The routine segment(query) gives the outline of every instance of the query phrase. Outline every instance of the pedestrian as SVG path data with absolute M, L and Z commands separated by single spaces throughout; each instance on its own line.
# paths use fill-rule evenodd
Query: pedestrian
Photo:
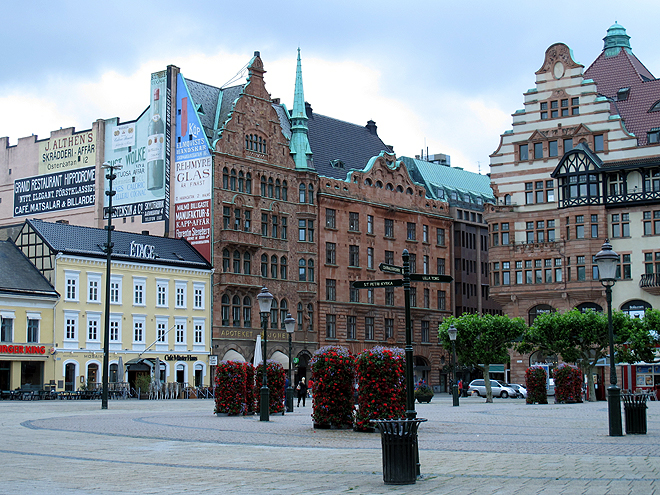
M 460 398 L 462 395 L 463 387 L 463 383 L 462 379 L 459 379 L 458 384 L 458 394 Z
M 307 393 L 307 385 L 305 381 L 305 377 L 302 377 L 301 381 L 298 384 L 296 388 L 298 401 L 297 406 L 298 407 L 300 407 L 300 402 L 302 398 L 303 407 L 305 407 L 305 401 Z

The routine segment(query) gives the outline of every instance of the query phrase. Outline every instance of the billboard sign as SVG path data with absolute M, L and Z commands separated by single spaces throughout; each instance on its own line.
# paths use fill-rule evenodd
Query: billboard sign
M 49 139 L 39 143 L 39 154 L 38 175 L 44 175 L 74 169 L 93 166 L 95 165 L 97 145 L 96 142 L 96 132 L 93 128 L 92 130 L 75 133 L 69 136 L 63 136 Z
M 177 78 L 177 111 L 174 178 L 175 237 L 185 237 L 209 262 L 211 257 L 211 220 L 212 160 L 207 140 L 198 117 L 183 77 L 179 74 Z
M 169 108 L 168 103 L 167 70 L 152 74 L 151 85 L 151 100 L 149 108 L 133 123 L 120 124 L 111 120 L 106 122 L 105 143 L 105 161 L 122 167 L 116 173 L 117 177 L 112 184 L 116 194 L 113 199 L 113 207 L 116 207 L 115 217 L 141 216 L 143 223 L 167 220 L 168 214 L 166 207 L 167 169 L 166 137 L 168 128 L 166 121 Z M 107 195 L 103 201 L 107 207 Z

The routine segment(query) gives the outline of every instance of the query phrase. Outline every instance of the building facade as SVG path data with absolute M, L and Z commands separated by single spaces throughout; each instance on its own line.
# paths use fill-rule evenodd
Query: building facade
M 491 181 L 497 202 L 486 207 L 485 218 L 489 225 L 491 294 L 507 315 L 523 317 L 529 325 L 539 313 L 576 308 L 601 310 L 607 306 L 593 256 L 600 251 L 604 240 L 609 238 L 615 251 L 621 256 L 617 282 L 613 290 L 613 307 L 640 316 L 645 309 L 660 305 L 656 264 L 657 237 L 660 233 L 660 211 L 660 162 L 658 138 L 660 126 L 660 83 L 633 54 L 625 29 L 616 23 L 608 29 L 602 52 L 588 69 L 575 61 L 568 46 L 559 42 L 548 48 L 542 66 L 536 73 L 536 86 L 524 93 L 524 108 L 513 113 L 513 128 L 502 135 L 499 147 L 491 156 Z M 511 382 L 521 381 L 528 366 L 535 363 L 554 365 L 555 356 L 523 356 L 513 353 L 511 361 Z M 637 385 L 634 366 L 624 369 L 623 386 L 630 389 Z M 602 366 L 596 383 L 605 384 L 607 367 Z
M 211 266 L 187 241 L 115 231 L 112 240 L 114 244 L 110 280 L 109 381 L 113 383 L 128 383 L 134 386 L 137 376 L 145 372 L 158 377 L 163 382 L 176 382 L 186 386 L 208 386 L 212 383 L 209 362 L 211 351 Z M 106 296 L 106 254 L 103 247 L 108 238 L 105 230 L 28 219 L 20 230 L 15 244 L 62 296 L 54 311 L 49 375 L 55 382 L 57 391 L 74 391 L 84 387 L 99 388 L 102 376 L 104 320 Z

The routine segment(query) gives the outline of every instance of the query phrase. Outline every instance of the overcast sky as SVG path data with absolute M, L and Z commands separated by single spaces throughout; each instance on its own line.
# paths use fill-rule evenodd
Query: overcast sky
M 452 165 L 487 174 L 490 154 L 497 148 L 501 134 L 511 127 L 511 114 L 523 107 L 523 93 L 534 86 L 535 72 L 542 66 L 545 50 L 556 41 L 566 43 L 573 51 L 576 61 L 588 67 L 601 52 L 606 31 L 616 21 L 627 29 L 633 51 L 655 76 L 660 76 L 660 49 L 657 24 L 660 10 L 659 0 L 618 2 L 604 1 L 561 1 L 538 3 L 511 1 L 304 1 L 300 0 L 233 2 L 199 0 L 194 2 L 115 0 L 111 2 L 65 1 L 10 2 L 2 0 L 0 87 L 0 136 L 8 136 L 12 145 L 18 138 L 37 134 L 41 140 L 60 127 L 90 128 L 94 120 L 118 117 L 124 122 L 135 119 L 149 104 L 149 74 L 176 64 L 186 78 L 217 86 L 225 85 L 259 50 L 266 69 L 266 88 L 291 109 L 294 90 L 297 47 L 301 48 L 305 97 L 317 113 L 363 125 L 370 119 L 377 122 L 379 136 L 401 156 L 413 156 L 428 148 L 429 153 L 450 153 Z

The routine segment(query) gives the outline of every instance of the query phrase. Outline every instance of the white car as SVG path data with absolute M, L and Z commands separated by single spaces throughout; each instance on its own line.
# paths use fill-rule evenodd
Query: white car
M 491 379 L 490 382 L 493 397 L 507 398 L 510 397 L 516 397 L 517 393 L 514 389 L 503 383 L 501 383 L 497 380 Z M 486 395 L 485 379 L 476 379 L 471 382 L 467 393 L 485 397 Z
M 527 390 L 523 385 L 517 384 L 508 384 L 508 386 L 514 389 L 517 393 L 517 397 L 522 398 L 527 398 Z

